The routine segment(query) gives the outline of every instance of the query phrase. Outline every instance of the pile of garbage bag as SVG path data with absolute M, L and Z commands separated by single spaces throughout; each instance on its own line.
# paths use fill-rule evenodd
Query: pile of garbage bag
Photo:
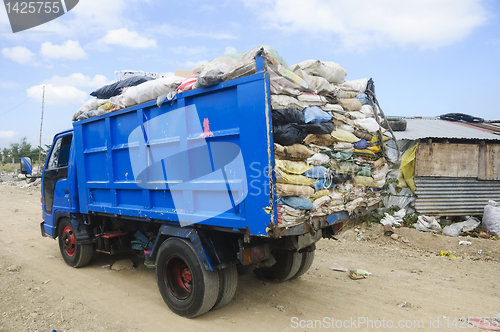
M 278 225 L 287 227 L 314 218 L 326 217 L 331 214 L 345 211 L 351 214 L 360 207 L 371 207 L 381 202 L 381 193 L 389 167 L 382 153 L 382 145 L 389 138 L 383 135 L 384 129 L 380 127 L 379 109 L 367 93 L 369 79 L 346 80 L 347 71 L 335 62 L 308 60 L 290 66 L 271 46 L 258 46 L 247 52 L 237 52 L 223 55 L 192 70 L 192 76 L 186 77 L 169 76 L 153 80 L 149 77 L 132 77 L 92 92 L 96 97 L 85 104 L 74 115 L 73 122 L 156 99 L 159 106 L 165 100 L 171 100 L 176 94 L 256 73 L 256 55 L 263 57 L 266 71 L 269 75 L 270 85 L 275 164 L 276 191 L 278 206 Z

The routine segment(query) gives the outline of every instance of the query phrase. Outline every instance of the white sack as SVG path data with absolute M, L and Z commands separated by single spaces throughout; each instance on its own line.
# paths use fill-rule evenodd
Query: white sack
M 185 78 L 174 76 L 170 76 L 155 80 L 152 80 L 130 88 L 123 94 L 123 98 L 122 102 L 124 107 L 128 107 L 149 101 L 156 100 L 159 96 L 168 94 L 171 92 L 176 90 L 178 86 L 182 83 Z
M 488 231 L 492 231 L 500 235 L 500 204 L 492 200 L 489 200 L 489 203 L 485 206 L 484 211 L 482 222 L 483 224 L 483 228 Z
M 357 119 L 353 121 L 359 126 L 371 133 L 373 133 L 377 132 L 380 128 L 379 124 L 378 124 L 374 118 L 368 118 L 364 119 Z
M 328 81 L 329 83 L 338 84 L 342 83 L 346 77 L 347 73 L 339 64 L 333 62 L 329 62 L 316 60 L 307 60 L 297 64 L 304 72 L 310 75 L 322 77 Z

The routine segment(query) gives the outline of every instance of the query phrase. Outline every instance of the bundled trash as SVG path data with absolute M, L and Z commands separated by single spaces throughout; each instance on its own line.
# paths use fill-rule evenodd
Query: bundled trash
M 73 122 L 156 99 L 159 106 L 163 101 L 173 99 L 176 94 L 256 73 L 256 54 L 264 59 L 266 71 L 269 75 L 270 85 L 275 164 L 276 191 L 278 206 L 278 226 L 288 227 L 315 218 L 326 218 L 331 214 L 344 211 L 353 214 L 358 208 L 376 206 L 381 200 L 380 192 L 384 186 L 389 167 L 383 154 L 383 144 L 389 138 L 383 135 L 384 129 L 380 127 L 379 109 L 373 98 L 374 94 L 370 79 L 346 80 L 347 72 L 340 65 L 333 62 L 314 60 L 307 60 L 291 66 L 270 46 L 258 46 L 247 52 L 238 52 L 223 55 L 204 65 L 193 68 L 191 76 L 184 78 L 172 76 L 132 85 L 138 79 L 151 79 L 143 76 L 135 76 L 102 88 L 92 94 L 98 98 L 89 101 L 74 115 Z

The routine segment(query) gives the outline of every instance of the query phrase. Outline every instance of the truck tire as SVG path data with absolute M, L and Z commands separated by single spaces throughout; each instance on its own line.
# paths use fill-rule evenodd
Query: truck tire
M 183 317 L 192 318 L 203 314 L 209 311 L 215 305 L 219 292 L 219 276 L 217 271 L 209 271 L 204 268 L 191 243 L 183 239 L 175 238 L 170 238 L 163 242 L 159 249 L 156 261 L 156 277 L 158 287 L 164 301 L 173 312 Z
M 302 254 L 297 252 L 278 251 L 273 254 L 277 262 L 276 264 L 269 268 L 257 268 L 253 271 L 258 277 L 270 280 L 275 280 L 275 278 L 279 282 L 287 281 L 297 274 L 301 266 L 302 260 Z
M 211 310 L 215 310 L 224 306 L 230 302 L 233 298 L 236 291 L 238 280 L 238 273 L 236 265 L 235 265 L 224 268 L 218 271 L 219 277 L 219 291 L 217 299 L 215 304 Z
M 62 219 L 58 227 L 58 239 L 60 251 L 63 258 L 66 263 L 70 266 L 75 268 L 82 267 L 86 265 L 90 262 L 92 256 L 93 246 L 92 244 L 77 244 L 77 240 L 74 233 L 73 226 L 69 220 L 65 218 L 66 219 Z
M 312 252 L 306 252 L 302 253 L 302 260 L 301 265 L 298 271 L 291 279 L 295 279 L 301 276 L 307 272 L 312 265 L 315 255 L 315 251 L 310 251 Z

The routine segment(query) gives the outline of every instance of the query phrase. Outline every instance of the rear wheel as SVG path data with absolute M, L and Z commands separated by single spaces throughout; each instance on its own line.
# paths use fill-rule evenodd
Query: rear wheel
M 219 277 L 219 291 L 216 303 L 211 310 L 215 310 L 224 306 L 230 302 L 234 296 L 237 287 L 238 277 L 238 273 L 236 265 L 233 265 L 218 271 Z
M 74 231 L 73 226 L 68 219 L 63 219 L 60 223 L 58 230 L 58 240 L 61 254 L 64 260 L 69 266 L 77 268 L 87 265 L 91 259 L 93 248 L 93 244 L 77 244 L 77 240 Z
M 311 267 L 314 260 L 315 255 L 315 251 L 310 251 L 312 252 L 306 252 L 302 253 L 302 261 L 298 271 L 297 272 L 291 279 L 295 279 L 301 276 L 307 272 L 310 268 Z
M 217 271 L 209 271 L 204 268 L 191 243 L 185 240 L 177 238 L 170 238 L 163 242 L 158 252 L 156 263 L 156 277 L 158 286 L 163 299 L 172 311 L 181 316 L 189 318 L 195 317 L 204 314 L 212 308 L 218 299 L 219 289 L 219 276 Z
M 257 268 L 253 271 L 257 276 L 265 279 L 272 280 L 277 279 L 278 282 L 282 282 L 290 279 L 296 275 L 299 270 L 301 266 L 302 260 L 302 254 L 297 252 L 279 251 L 272 254 L 278 263 L 269 268 Z

